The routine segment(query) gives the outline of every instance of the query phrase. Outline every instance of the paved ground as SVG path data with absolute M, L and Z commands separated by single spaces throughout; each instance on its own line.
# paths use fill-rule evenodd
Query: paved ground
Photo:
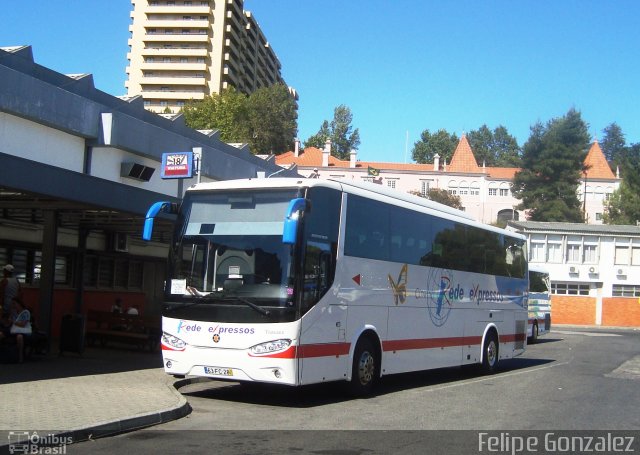
M 73 442 L 116 434 L 178 419 L 190 413 L 191 409 L 185 398 L 176 388 L 188 382 L 177 383 L 162 370 L 161 353 L 136 352 L 129 349 L 99 348 L 87 348 L 82 356 L 71 353 L 59 356 L 56 351 L 47 356 L 36 356 L 22 364 L 0 364 L 0 453 L 11 452 L 9 444 L 31 436 L 37 431 L 40 436 L 54 434 L 60 437 L 71 437 Z M 636 377 L 640 368 L 640 358 L 634 357 L 631 362 L 627 362 L 607 375 L 624 377 L 630 375 Z M 592 335 L 596 336 L 599 329 L 591 328 Z
M 179 418 L 189 413 L 190 408 L 186 400 L 176 389 L 173 378 L 163 372 L 160 352 L 153 353 L 132 351 L 128 349 L 87 348 L 82 356 L 70 352 L 61 357 L 55 351 L 47 356 L 35 356 L 21 364 L 0 364 L 0 399 L 2 410 L 0 414 L 0 448 L 24 436 L 34 433 L 68 435 L 75 441 L 127 431 Z

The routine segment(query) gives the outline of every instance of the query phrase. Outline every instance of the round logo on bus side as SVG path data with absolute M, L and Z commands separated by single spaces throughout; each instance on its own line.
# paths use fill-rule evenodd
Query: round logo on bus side
M 427 280 L 430 298 L 427 306 L 430 318 L 435 326 L 443 326 L 446 322 L 452 309 L 451 293 L 453 286 L 453 277 L 450 272 L 442 269 L 435 269 L 430 272 Z
M 217 333 L 213 335 L 212 340 L 215 342 L 213 343 L 218 343 L 220 340 L 220 335 Z

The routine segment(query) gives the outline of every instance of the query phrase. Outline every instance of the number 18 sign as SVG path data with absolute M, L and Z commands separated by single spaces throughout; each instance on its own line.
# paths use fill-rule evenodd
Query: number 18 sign
M 193 176 L 193 152 L 178 152 L 174 153 L 163 153 L 162 158 L 161 179 L 190 178 Z

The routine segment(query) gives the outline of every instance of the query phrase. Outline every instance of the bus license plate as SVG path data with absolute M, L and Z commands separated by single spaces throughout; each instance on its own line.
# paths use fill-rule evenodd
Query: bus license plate
M 211 367 L 205 366 L 204 369 L 205 373 L 208 374 L 220 376 L 233 376 L 233 372 L 232 369 L 228 368 Z

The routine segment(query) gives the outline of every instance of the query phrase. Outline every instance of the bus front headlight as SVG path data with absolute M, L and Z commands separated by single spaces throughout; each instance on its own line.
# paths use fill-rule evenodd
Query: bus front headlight
M 265 355 L 280 352 L 286 350 L 290 346 L 292 341 L 289 339 L 281 339 L 263 343 L 253 346 L 249 348 L 251 355 Z
M 186 347 L 186 342 L 177 337 L 163 331 L 163 333 L 161 341 L 163 345 L 168 347 L 174 350 L 184 350 Z

